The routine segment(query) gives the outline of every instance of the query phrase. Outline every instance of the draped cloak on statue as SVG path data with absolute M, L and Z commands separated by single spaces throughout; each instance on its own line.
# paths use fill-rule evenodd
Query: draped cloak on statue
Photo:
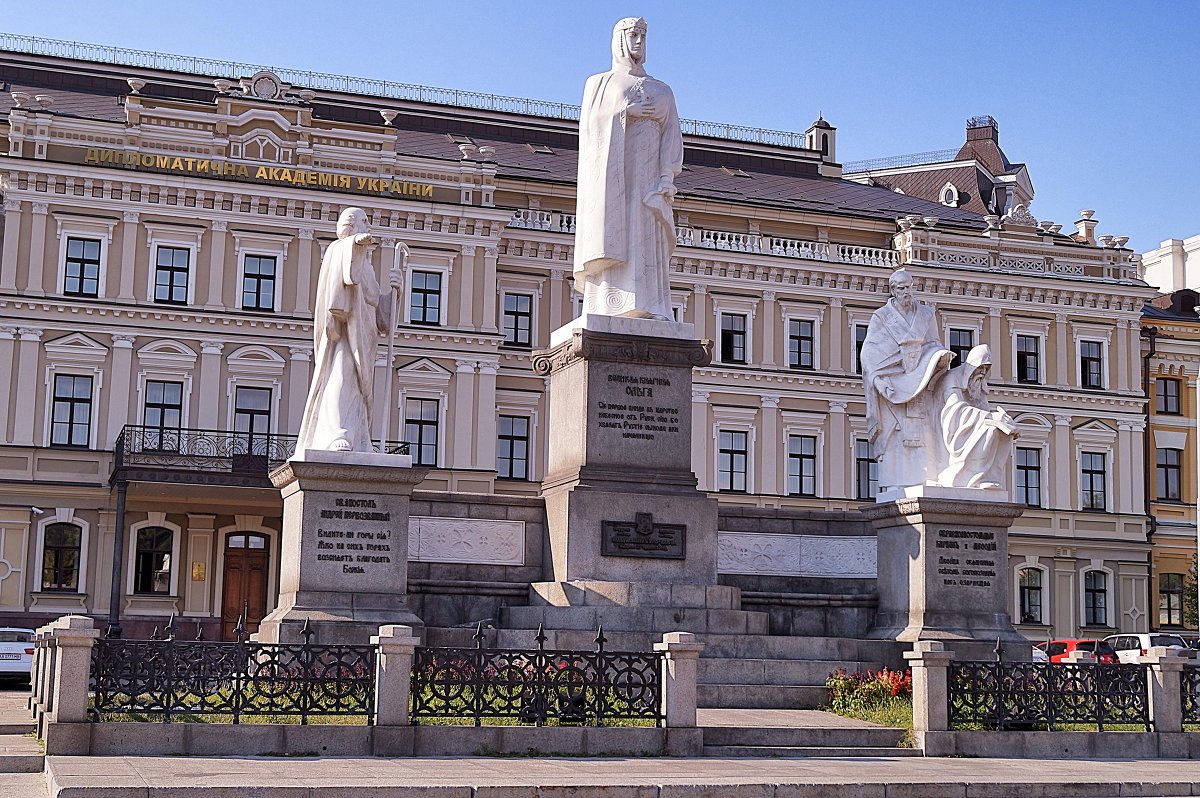
M 379 286 L 366 245 L 356 243 L 357 232 L 339 220 L 338 240 L 329 245 L 322 262 L 317 289 L 314 323 L 314 372 L 298 438 L 297 449 L 372 451 L 371 430 L 373 374 L 380 334 L 387 332 L 387 320 L 381 316 Z
M 1006 484 L 1005 473 L 1013 439 L 1017 434 L 1015 423 L 1001 408 L 998 413 L 990 407 L 981 386 L 973 397 L 969 383 L 974 378 L 982 382 L 991 364 L 990 349 L 987 345 L 978 345 L 971 350 L 964 364 L 951 370 L 942 382 L 940 422 L 949 459 L 940 474 L 939 482 L 945 486 L 960 487 L 997 487 Z
M 934 308 L 916 301 L 912 313 L 906 317 L 893 298 L 872 315 L 860 356 L 864 382 L 869 436 L 879 465 L 880 490 L 924 484 L 937 478 L 942 448 L 940 431 L 933 421 L 939 409 L 932 402 L 939 378 L 947 371 L 954 354 L 942 346 Z
M 643 67 L 625 52 L 623 20 L 613 31 L 613 70 L 590 77 L 586 83 L 581 109 L 574 272 L 584 294 L 584 313 L 671 319 L 669 268 L 676 237 L 672 208 L 674 178 L 682 171 L 683 143 L 674 96 L 669 86 L 646 75 Z M 655 115 L 647 117 L 626 114 L 630 106 L 639 106 L 645 98 L 654 102 Z

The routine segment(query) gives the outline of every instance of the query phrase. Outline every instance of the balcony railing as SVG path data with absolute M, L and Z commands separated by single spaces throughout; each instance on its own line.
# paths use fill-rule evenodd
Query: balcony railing
M 139 479 L 153 479 L 155 473 L 181 472 L 218 475 L 264 482 L 269 471 L 285 461 L 294 453 L 297 437 L 292 435 L 262 434 L 221 430 L 125 425 L 115 444 L 114 473 L 130 474 Z
M 186 428 L 167 428 L 139 425 L 125 425 L 115 442 L 113 480 L 185 482 L 240 485 L 269 485 L 268 474 L 295 453 L 297 436 Z M 388 441 L 385 447 L 387 454 L 409 454 L 408 442 Z M 377 452 L 380 448 L 376 442 L 373 447 Z
M 574 234 L 576 222 L 575 214 L 529 209 L 516 209 L 508 223 L 508 227 L 523 229 L 528 229 L 559 232 Z
M 768 253 L 783 257 L 896 268 L 900 263 L 898 251 L 889 249 L 767 236 L 757 234 L 677 227 L 677 245 L 750 253 Z

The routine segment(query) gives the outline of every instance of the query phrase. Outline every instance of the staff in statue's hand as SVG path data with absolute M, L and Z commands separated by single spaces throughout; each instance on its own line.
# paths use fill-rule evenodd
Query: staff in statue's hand
M 388 281 L 391 293 L 391 300 L 387 347 L 386 365 L 388 372 L 388 397 L 384 404 L 384 415 L 379 450 L 381 454 L 387 454 L 386 439 L 390 425 L 391 405 L 391 389 L 393 374 L 394 343 L 398 320 L 397 316 L 399 291 L 402 286 L 402 275 L 407 272 L 407 267 L 410 250 L 404 242 L 398 242 L 396 252 L 397 256 L 389 270 Z

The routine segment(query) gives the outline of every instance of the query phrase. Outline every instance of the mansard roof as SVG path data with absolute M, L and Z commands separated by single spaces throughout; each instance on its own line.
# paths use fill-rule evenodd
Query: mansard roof
M 820 174 L 820 164 L 811 151 L 694 136 L 685 140 L 685 170 L 676 183 L 683 198 L 746 204 L 791 210 L 891 220 L 904 215 L 937 216 L 944 225 L 983 229 L 981 215 L 968 208 L 949 208 L 938 203 Z M 466 136 L 477 145 L 494 147 L 498 178 L 574 184 L 577 159 L 576 123 L 570 121 L 382 99 L 370 96 L 321 94 L 304 107 L 311 108 L 314 121 L 381 126 L 380 109 L 399 109 L 391 125 L 398 132 L 397 154 L 455 162 L 464 157 L 454 137 Z M 80 61 L 41 62 L 30 56 L 0 52 L 0 114 L 7 114 L 14 106 L 12 91 L 53 97 L 49 113 L 112 123 L 125 123 L 124 98 L 131 93 L 125 77 L 139 73 L 137 69 Z M 147 100 L 210 104 L 219 96 L 209 77 L 146 72 L 140 95 Z

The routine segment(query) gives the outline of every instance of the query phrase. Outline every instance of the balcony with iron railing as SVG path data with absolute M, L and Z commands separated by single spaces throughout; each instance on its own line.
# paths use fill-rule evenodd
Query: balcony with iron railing
M 786 238 L 766 235 L 678 226 L 676 232 L 678 246 L 757 254 L 768 254 L 782 257 L 895 268 L 900 264 L 899 253 L 891 249 L 859 245 Z M 563 212 L 532 209 L 515 209 L 508 223 L 508 228 L 575 234 L 576 215 Z
M 295 453 L 297 436 L 237 431 L 133 425 L 125 425 L 118 436 L 114 448 L 113 470 L 109 482 L 164 482 L 251 487 L 271 487 L 268 474 Z M 393 454 L 408 454 L 408 444 L 404 442 L 387 442 L 386 451 Z

